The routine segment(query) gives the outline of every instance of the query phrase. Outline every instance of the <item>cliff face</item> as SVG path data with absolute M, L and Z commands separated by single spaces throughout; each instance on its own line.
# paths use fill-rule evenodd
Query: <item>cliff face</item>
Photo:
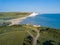
M 33 17 L 39 14 L 34 12 L 33 13 L 29 15 L 29 17 Z

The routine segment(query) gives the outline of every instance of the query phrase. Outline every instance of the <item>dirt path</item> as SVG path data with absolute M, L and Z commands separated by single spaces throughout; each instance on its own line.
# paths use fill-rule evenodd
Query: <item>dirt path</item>
M 37 33 L 35 37 L 32 33 L 31 34 L 28 30 L 27 32 L 33 39 L 32 45 L 37 45 L 37 41 L 40 35 L 39 30 L 35 29 L 32 29 Z
M 37 45 L 37 41 L 40 35 L 40 34 L 38 30 L 35 30 L 37 34 L 33 39 L 33 44 L 31 45 Z

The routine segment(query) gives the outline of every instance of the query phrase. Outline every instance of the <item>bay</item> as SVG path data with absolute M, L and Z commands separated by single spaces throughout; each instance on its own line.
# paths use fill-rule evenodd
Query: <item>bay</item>
M 40 14 L 34 17 L 30 17 L 26 18 L 23 22 L 20 23 L 22 24 L 26 24 L 39 25 L 44 26 L 52 28 L 60 29 L 60 14 Z

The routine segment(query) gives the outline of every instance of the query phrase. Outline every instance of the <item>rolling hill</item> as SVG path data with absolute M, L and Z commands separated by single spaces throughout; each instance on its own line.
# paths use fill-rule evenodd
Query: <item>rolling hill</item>
M 14 25 L 12 26 L 0 26 L 0 45 L 32 45 L 32 38 L 25 30 L 31 31 L 32 34 L 35 35 L 37 34 L 33 31 L 33 28 L 38 28 L 37 29 L 39 30 L 40 34 L 40 36 L 38 40 L 37 41 L 37 45 L 60 45 L 60 30 L 58 29 L 56 29 L 45 27 L 40 26 L 42 27 L 35 27 L 32 25 Z M 31 27 L 32 27 L 32 28 L 28 28 Z

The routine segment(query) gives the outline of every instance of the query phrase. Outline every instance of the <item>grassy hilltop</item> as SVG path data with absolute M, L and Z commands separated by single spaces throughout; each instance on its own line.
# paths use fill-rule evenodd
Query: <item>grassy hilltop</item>
M 4 20 L 17 18 L 24 17 L 29 15 L 33 12 L 0 12 L 0 20 L 3 19 Z
M 37 41 L 38 44 L 36 45 L 49 45 L 50 43 L 50 45 L 54 44 L 55 45 L 59 45 L 60 43 L 60 30 L 46 27 L 35 27 L 32 25 L 15 25 L 11 26 L 0 26 L 0 45 L 31 45 L 32 41 L 32 39 L 26 31 L 28 30 L 29 31 L 34 35 L 36 35 L 36 34 L 33 30 L 33 28 L 37 28 L 40 32 L 40 36 L 38 40 Z M 30 27 L 32 28 L 29 28 Z

